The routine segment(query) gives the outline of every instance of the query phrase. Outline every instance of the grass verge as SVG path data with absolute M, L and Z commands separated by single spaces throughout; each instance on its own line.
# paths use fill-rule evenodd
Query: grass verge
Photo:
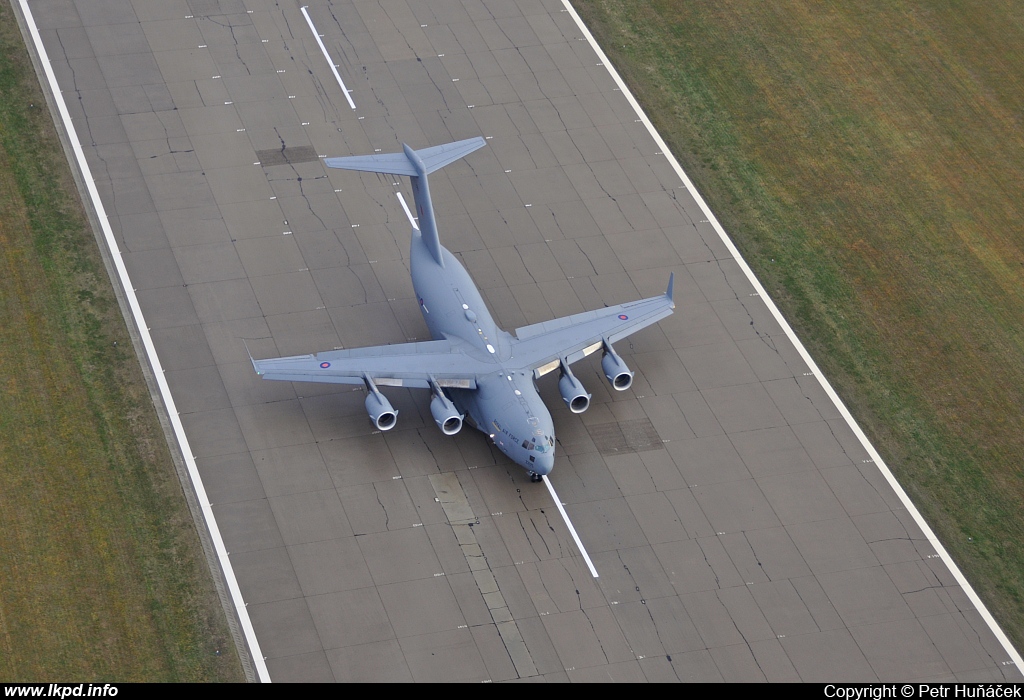
M 903 0 L 677 2 L 669 0 L 575 0 L 576 7 L 717 216 L 910 495 L 1018 648 L 1024 640 L 1024 469 L 1024 132 L 1021 128 L 1024 111 L 1024 12 L 1013 1 L 928 3 Z
M 0 2 L 0 485 L 0 677 L 6 681 L 173 681 L 244 680 L 188 509 L 131 343 L 10 6 Z

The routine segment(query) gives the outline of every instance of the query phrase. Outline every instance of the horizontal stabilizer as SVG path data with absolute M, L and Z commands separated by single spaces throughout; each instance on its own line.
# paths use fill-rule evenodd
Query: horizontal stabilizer
M 331 158 L 325 159 L 327 166 L 333 168 L 409 176 L 411 180 L 418 218 L 418 229 L 423 243 L 439 267 L 444 267 L 444 258 L 439 240 L 432 202 L 430 195 L 427 175 L 461 158 L 486 145 L 486 140 L 482 136 L 428 148 L 417 151 L 403 143 L 403 153 Z
M 388 154 L 361 156 L 326 158 L 325 163 L 329 168 L 410 176 L 416 176 L 417 172 L 414 165 L 404 153 L 392 153 Z
M 463 157 L 484 146 L 487 142 L 481 137 L 469 139 L 415 151 L 407 148 L 407 152 L 350 157 L 337 157 L 325 159 L 326 165 L 331 168 L 409 176 L 421 176 L 435 171 Z M 410 152 L 422 162 L 422 172 L 419 166 L 408 154 Z
M 427 174 L 431 173 L 456 160 L 460 159 L 486 145 L 484 138 L 480 137 L 473 138 L 420 150 L 415 152 L 419 156 L 423 163 Z

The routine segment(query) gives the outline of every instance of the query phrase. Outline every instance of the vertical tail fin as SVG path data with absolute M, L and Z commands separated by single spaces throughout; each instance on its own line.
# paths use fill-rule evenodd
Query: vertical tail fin
M 465 140 L 428 148 L 417 151 L 404 144 L 402 153 L 397 153 L 350 157 L 326 158 L 325 162 L 328 167 L 341 169 L 409 176 L 412 182 L 421 235 L 427 248 L 437 263 L 443 267 L 443 259 L 426 175 L 473 152 L 487 144 L 481 136 Z

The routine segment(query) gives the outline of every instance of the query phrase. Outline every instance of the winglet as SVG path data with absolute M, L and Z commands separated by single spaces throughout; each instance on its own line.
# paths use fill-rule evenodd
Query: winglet
M 670 274 L 670 278 L 667 289 L 665 295 L 672 304 L 672 308 L 675 308 L 674 299 L 673 300 L 674 290 L 674 272 Z
M 246 351 L 254 370 L 258 375 L 262 374 L 257 367 L 254 359 L 247 345 L 246 339 L 242 338 Z

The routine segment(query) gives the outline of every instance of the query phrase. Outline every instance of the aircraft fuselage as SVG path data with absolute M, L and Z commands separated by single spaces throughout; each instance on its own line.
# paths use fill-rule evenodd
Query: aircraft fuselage
M 538 392 L 531 372 L 507 370 L 503 362 L 511 358 L 511 336 L 496 325 L 469 273 L 447 249 L 439 247 L 444 266 L 438 264 L 419 231 L 414 231 L 411 240 L 410 257 L 411 277 L 422 315 L 434 339 L 459 339 L 465 342 L 477 358 L 494 363 L 494 372 L 478 377 L 476 390 L 448 389 L 448 394 L 459 409 L 469 415 L 476 428 L 489 436 L 497 447 L 513 461 L 533 473 L 544 475 L 550 473 L 554 463 L 554 430 L 552 418 Z

